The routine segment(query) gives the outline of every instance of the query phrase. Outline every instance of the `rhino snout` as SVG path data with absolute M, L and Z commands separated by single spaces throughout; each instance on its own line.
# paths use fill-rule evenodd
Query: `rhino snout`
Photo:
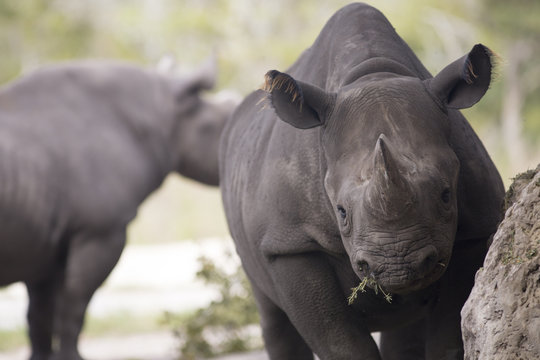
M 433 245 L 429 245 L 412 253 L 404 255 L 391 257 L 384 251 L 382 256 L 376 256 L 366 253 L 359 254 L 354 261 L 355 272 L 361 280 L 366 277 L 371 277 L 376 279 L 378 284 L 388 291 L 395 293 L 405 293 L 423 288 L 427 286 L 440 277 L 444 271 L 444 267 L 440 266 L 441 262 L 438 251 Z
M 368 261 L 363 259 L 356 261 L 356 266 L 357 270 L 356 273 L 362 278 L 365 276 L 369 276 L 373 274 L 370 271 L 370 266 Z
M 439 258 L 438 252 L 434 246 L 430 245 L 431 246 L 426 247 L 419 251 L 418 257 L 418 261 L 413 265 L 413 268 L 416 268 L 418 273 L 419 277 L 423 277 L 427 276 L 432 273 L 435 269 L 437 265 Z

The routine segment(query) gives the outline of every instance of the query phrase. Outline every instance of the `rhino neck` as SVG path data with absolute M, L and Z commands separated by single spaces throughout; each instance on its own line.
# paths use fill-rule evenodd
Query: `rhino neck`
M 217 104 L 205 101 L 199 111 L 213 114 L 205 121 L 198 121 L 202 119 L 197 119 L 185 122 L 181 121 L 177 143 L 177 147 L 174 152 L 177 157 L 175 170 L 182 175 L 205 184 L 215 186 L 219 186 L 219 151 L 220 137 L 226 123 L 232 112 L 235 107 L 224 107 Z
M 366 60 L 357 65 L 352 67 L 342 79 L 341 87 L 350 85 L 369 76 L 377 75 L 378 78 L 392 76 L 405 76 L 414 77 L 415 75 L 413 71 L 407 67 L 399 63 L 394 60 L 381 57 L 375 57 Z
M 122 97 L 116 101 L 115 110 L 121 119 L 123 125 L 127 130 L 132 139 L 145 155 L 147 164 L 150 168 L 147 192 L 151 192 L 161 184 L 166 175 L 174 170 L 174 158 L 173 153 L 175 142 L 171 135 L 174 131 L 176 123 L 174 116 L 174 97 L 165 81 L 150 72 L 143 72 L 144 76 L 134 91 L 129 89 L 130 84 L 126 84 Z

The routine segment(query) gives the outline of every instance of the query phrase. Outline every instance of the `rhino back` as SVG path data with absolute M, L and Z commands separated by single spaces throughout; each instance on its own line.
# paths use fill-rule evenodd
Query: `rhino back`
M 330 18 L 311 47 L 306 50 L 287 72 L 295 78 L 318 86 L 328 91 L 337 91 L 349 77 L 351 71 L 357 66 L 368 60 L 376 58 L 382 60 L 377 64 L 379 69 L 370 70 L 389 71 L 385 68 L 390 63 L 400 64 L 412 74 L 424 79 L 431 76 L 410 48 L 396 32 L 384 15 L 378 10 L 366 4 L 360 3 L 353 3 L 342 8 Z
M 162 181 L 165 172 L 159 168 L 159 157 L 150 138 L 154 136 L 152 127 L 158 128 L 156 106 L 153 102 L 157 85 L 148 76 L 134 69 L 117 66 L 98 66 L 84 64 L 49 68 L 30 75 L 15 83 L 2 89 L 0 93 L 0 130 L 3 137 L 1 166 L 9 166 L 4 175 L 1 187 L 15 189 L 17 194 L 27 194 L 27 199 L 13 197 L 8 203 L 5 190 L 0 205 L 3 209 L 16 203 L 22 213 L 30 213 L 19 218 L 21 226 L 38 218 L 46 211 L 47 193 L 56 193 L 51 189 L 58 189 L 55 202 L 69 218 L 69 227 L 76 228 L 84 227 L 95 228 L 124 225 L 135 215 L 138 204 Z M 14 181 L 12 173 L 26 179 L 23 183 Z

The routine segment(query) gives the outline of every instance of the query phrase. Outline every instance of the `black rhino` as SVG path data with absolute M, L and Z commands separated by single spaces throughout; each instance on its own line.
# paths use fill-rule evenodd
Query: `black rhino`
M 489 87 L 492 68 L 492 51 L 480 44 L 432 77 L 378 9 L 357 2 L 342 8 L 330 19 L 316 40 L 285 73 L 274 71 L 267 72 L 265 90 L 254 91 L 241 103 L 222 133 L 220 151 L 220 180 L 227 219 L 238 253 L 252 285 L 260 313 L 265 345 L 271 359 L 313 359 L 313 351 L 321 360 L 380 359 L 458 359 L 463 357 L 459 312 L 472 286 L 475 272 L 482 263 L 489 238 L 502 218 L 501 207 L 504 191 L 500 176 L 478 137 L 457 109 L 469 107 L 479 101 Z M 349 306 L 347 298 L 360 282 L 365 288 Z M 381 330 L 380 350 L 369 334 Z
M 50 359 L 73 360 L 81 358 L 77 349 L 77 342 L 87 305 L 94 292 L 114 267 L 125 245 L 126 225 L 135 216 L 139 204 L 160 185 L 167 174 L 174 171 L 209 185 L 218 185 L 218 140 L 226 118 L 232 113 L 233 105 L 229 102 L 214 102 L 203 99 L 199 91 L 213 87 L 215 75 L 214 65 L 210 62 L 188 76 L 178 77 L 126 64 L 88 61 L 46 67 L 0 89 L 0 286 L 20 281 L 26 284 L 29 296 L 28 320 L 33 360 Z

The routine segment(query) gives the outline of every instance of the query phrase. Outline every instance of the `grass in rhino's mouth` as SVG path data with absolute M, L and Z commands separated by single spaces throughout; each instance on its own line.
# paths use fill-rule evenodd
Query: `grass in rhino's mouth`
M 366 286 L 372 288 L 377 295 L 380 291 L 383 296 L 388 303 L 391 303 L 392 297 L 390 293 L 386 293 L 383 289 L 377 282 L 374 278 L 372 278 L 365 276 L 357 287 L 351 288 L 352 292 L 348 299 L 348 305 L 352 305 L 358 296 L 358 292 L 366 292 Z

